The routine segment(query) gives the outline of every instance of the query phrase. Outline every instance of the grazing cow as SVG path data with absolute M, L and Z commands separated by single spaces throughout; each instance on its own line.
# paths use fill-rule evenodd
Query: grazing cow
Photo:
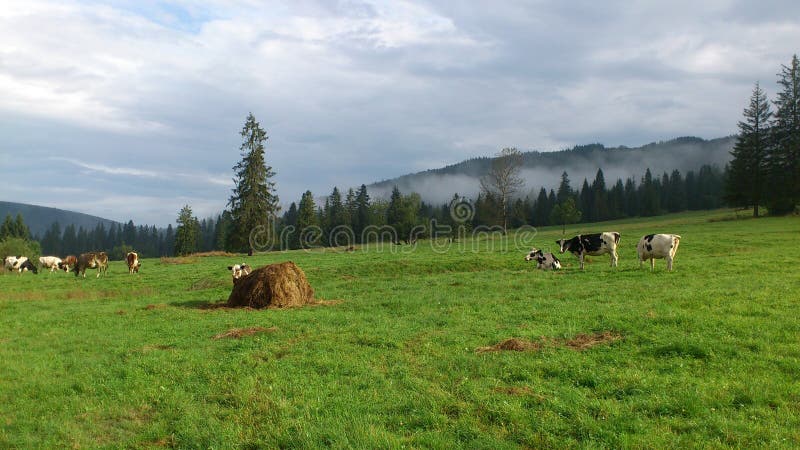
M 541 249 L 532 248 L 531 251 L 525 258 L 526 261 L 530 261 L 534 260 L 537 261 L 537 269 L 548 270 L 550 269 L 555 270 L 561 269 L 561 265 L 560 261 L 554 254 L 549 252 L 545 254 Z
M 101 269 L 97 259 L 97 254 L 91 252 L 81 254 L 77 257 L 77 261 L 72 270 L 75 272 L 77 278 L 80 274 L 84 278 L 86 277 L 85 273 L 87 268 L 97 268 L 98 272 L 98 278 Z
M 4 260 L 4 265 L 6 270 L 9 271 L 15 270 L 17 265 L 17 261 L 18 261 L 20 257 L 14 256 L 7 256 Z
M 34 274 L 38 274 L 38 270 L 34 264 L 25 256 L 21 256 L 19 257 L 15 257 L 12 266 L 10 270 L 15 270 L 19 273 L 30 271 L 34 273 Z
M 228 266 L 228 270 L 232 270 L 232 276 L 234 284 L 241 278 L 250 274 L 252 269 L 248 264 L 244 263 L 238 264 L 232 266 Z
M 562 239 L 555 242 L 560 245 L 560 254 L 569 251 L 579 259 L 580 263 L 580 269 L 584 270 L 584 259 L 586 255 L 593 256 L 599 256 L 607 253 L 611 255 L 611 267 L 616 267 L 618 262 L 618 257 L 616 249 L 620 239 L 620 234 L 616 232 L 605 232 L 593 234 L 578 235 L 568 240 Z
M 138 273 L 141 264 L 138 258 L 138 254 L 135 252 L 130 252 L 126 254 L 126 259 L 127 265 L 129 269 L 129 274 Z
M 655 266 L 654 258 L 666 258 L 668 272 L 672 270 L 674 258 L 680 242 L 681 236 L 672 234 L 651 234 L 642 237 L 637 246 L 637 251 L 640 264 L 640 269 L 645 260 L 649 259 L 651 264 L 651 271 L 653 271 Z
M 64 272 L 69 272 L 71 266 L 73 267 L 76 265 L 77 261 L 77 257 L 74 255 L 67 255 L 58 265 L 59 269 L 66 271 Z
M 62 261 L 60 258 L 53 256 L 43 256 L 39 258 L 40 266 L 43 268 L 49 268 L 51 273 L 56 270 L 60 268 Z
M 108 255 L 104 252 L 96 252 L 95 254 L 98 267 L 98 272 L 97 277 L 99 278 L 101 274 L 106 275 L 108 267 Z

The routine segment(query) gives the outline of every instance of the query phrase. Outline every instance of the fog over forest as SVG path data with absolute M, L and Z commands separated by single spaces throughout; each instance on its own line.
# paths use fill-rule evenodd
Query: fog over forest
M 526 184 L 517 195 L 523 197 L 533 191 L 533 197 L 542 186 L 548 189 L 557 187 L 563 171 L 567 171 L 573 188 L 580 188 L 585 177 L 591 183 L 599 167 L 603 170 L 606 184 L 611 185 L 618 179 L 633 177 L 638 183 L 648 167 L 655 176 L 678 169 L 684 175 L 691 170 L 697 171 L 704 164 L 716 165 L 721 168 L 729 161 L 735 138 L 731 137 L 708 140 L 691 137 L 683 137 L 664 142 L 654 143 L 635 148 L 620 147 L 608 148 L 595 144 L 575 147 L 569 150 L 550 152 L 529 151 L 524 153 L 524 161 L 521 175 Z M 446 203 L 457 193 L 472 198 L 476 197 L 480 189 L 479 179 L 487 172 L 491 159 L 487 157 L 473 159 L 439 169 L 425 171 L 367 185 L 372 198 L 387 198 L 395 184 L 403 193 L 418 192 L 424 201 L 431 203 Z

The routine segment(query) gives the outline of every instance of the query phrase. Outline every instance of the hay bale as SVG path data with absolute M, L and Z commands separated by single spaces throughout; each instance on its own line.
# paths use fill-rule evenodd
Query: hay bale
M 292 261 L 269 265 L 256 269 L 248 275 L 238 280 L 234 285 L 227 303 L 229 307 L 274 308 L 301 306 L 307 304 L 314 303 L 314 291 L 308 282 L 304 272 Z

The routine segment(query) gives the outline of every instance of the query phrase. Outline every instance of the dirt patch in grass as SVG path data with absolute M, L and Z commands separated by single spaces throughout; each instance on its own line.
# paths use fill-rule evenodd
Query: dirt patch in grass
M 585 334 L 578 334 L 572 339 L 564 341 L 565 345 L 573 350 L 582 351 L 595 346 L 614 342 L 621 339 L 621 335 L 609 331 L 605 331 L 601 333 Z
M 124 310 L 120 310 L 116 311 L 116 314 L 119 315 L 125 315 L 126 313 L 126 311 Z
M 614 342 L 623 338 L 620 334 L 609 331 L 605 331 L 598 333 L 586 334 L 582 333 L 577 335 L 571 339 L 560 339 L 550 338 L 542 336 L 537 340 L 533 341 L 516 338 L 511 338 L 504 340 L 497 344 L 491 346 L 479 347 L 474 350 L 478 353 L 508 351 L 516 351 L 520 352 L 531 351 L 539 351 L 546 347 L 554 348 L 563 347 L 569 348 L 576 351 L 582 351 L 595 346 Z
M 340 278 L 346 281 L 352 281 L 357 279 L 357 277 L 350 275 L 344 275 Z
M 153 288 L 143 288 L 132 291 L 101 289 L 103 290 L 83 289 L 74 289 L 66 291 L 44 291 L 18 292 L 13 295 L 13 300 L 32 301 L 36 301 L 51 300 L 55 301 L 68 300 L 98 300 L 115 298 L 123 295 L 135 297 L 146 296 L 150 296 L 156 293 Z
M 495 392 L 502 393 L 514 396 L 521 396 L 534 395 L 534 391 L 530 388 L 526 386 L 521 387 L 497 387 L 492 390 Z
M 232 338 L 238 339 L 245 336 L 249 336 L 261 333 L 270 333 L 278 331 L 277 327 L 273 326 L 268 328 L 260 327 L 238 328 L 233 328 L 225 332 L 216 335 L 211 338 L 217 340 L 217 339 Z
M 532 341 L 516 338 L 509 338 L 495 345 L 477 348 L 475 351 L 481 353 L 486 352 L 509 351 L 534 351 L 539 350 L 545 345 L 540 341 Z

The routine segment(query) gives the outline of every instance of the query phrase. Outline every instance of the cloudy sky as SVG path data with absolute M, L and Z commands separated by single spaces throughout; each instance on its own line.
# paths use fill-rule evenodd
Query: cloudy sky
M 775 92 L 775 74 L 800 48 L 800 1 L 775 1 L 565 2 L 341 1 L 257 1 L 253 0 L 65 2 L 3 0 L 0 6 L 0 173 L 4 180 L 1 199 L 71 209 L 114 219 L 162 225 L 173 222 L 181 205 L 189 203 L 201 218 L 222 210 L 231 191 L 232 166 L 239 160 L 240 131 L 248 112 L 253 112 L 268 134 L 267 157 L 275 172 L 281 202 L 295 201 L 306 188 L 322 196 L 334 186 L 349 187 L 490 154 L 510 145 L 526 150 L 554 150 L 589 142 L 633 146 L 684 135 L 712 138 L 733 134 L 754 82 L 760 80 L 771 98 Z

